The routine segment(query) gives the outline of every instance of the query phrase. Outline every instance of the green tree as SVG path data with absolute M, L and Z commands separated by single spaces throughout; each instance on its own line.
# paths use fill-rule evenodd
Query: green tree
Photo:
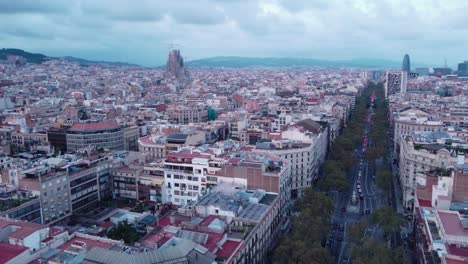
M 117 240 L 123 240 L 127 244 L 132 244 L 138 240 L 139 236 L 135 229 L 125 220 L 126 221 L 123 221 L 119 222 L 117 226 L 113 228 L 109 231 L 107 236 L 112 239 Z
M 403 264 L 408 263 L 404 256 L 404 251 L 400 248 L 395 249 L 393 250 L 387 247 L 386 243 L 371 239 L 367 239 L 359 246 L 354 246 L 351 248 L 354 258 L 353 263 L 393 264 Z
M 332 263 L 332 257 L 329 255 L 328 250 L 323 247 L 321 243 L 326 236 L 329 226 L 330 220 L 333 210 L 333 204 L 330 198 L 323 193 L 315 191 L 311 188 L 306 188 L 302 201 L 297 204 L 297 209 L 300 211 L 298 216 L 294 218 L 292 222 L 293 228 L 293 232 L 288 237 L 284 237 L 275 251 L 273 259 L 273 263 L 314 263 L 321 264 Z
M 326 249 L 317 242 L 310 242 L 288 238 L 285 238 L 280 244 L 280 245 L 276 250 L 273 259 L 273 263 L 284 264 L 282 263 L 301 264 L 323 264 L 332 263 L 332 258 Z
M 377 186 L 387 194 L 391 191 L 392 183 L 392 175 L 389 170 L 385 169 L 382 169 L 378 174 L 376 178 L 376 182 Z
M 373 212 L 373 213 L 370 218 L 370 223 L 375 224 L 377 224 L 381 226 L 384 232 L 384 236 L 387 237 L 393 232 L 400 231 L 400 224 L 403 219 L 404 219 L 402 214 L 400 214 L 393 210 L 393 208 L 389 207 L 382 207 Z
M 364 241 L 364 234 L 369 225 L 369 223 L 368 222 L 364 220 L 364 221 L 355 222 L 348 227 L 347 232 L 348 241 L 352 244 L 356 245 L 357 246 L 361 246 Z
M 298 210 L 301 211 L 307 209 L 312 210 L 313 217 L 322 217 L 326 219 L 330 219 L 334 209 L 334 206 L 332 200 L 322 192 L 315 191 L 311 188 L 306 188 L 304 192 L 303 199 L 298 204 Z

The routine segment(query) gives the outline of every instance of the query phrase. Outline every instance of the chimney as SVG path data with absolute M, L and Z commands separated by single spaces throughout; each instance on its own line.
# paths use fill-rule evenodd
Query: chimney
M 170 217 L 169 215 L 170 224 L 175 224 L 175 216 L 174 212 L 171 212 Z

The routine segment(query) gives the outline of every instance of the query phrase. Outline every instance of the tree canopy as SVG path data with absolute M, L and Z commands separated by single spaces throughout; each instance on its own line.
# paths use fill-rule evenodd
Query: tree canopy
M 127 244 L 131 244 L 135 242 L 139 239 L 139 236 L 135 229 L 125 220 L 126 221 L 123 221 L 119 222 L 117 226 L 113 228 L 109 231 L 107 236 L 112 239 L 117 240 L 123 240 Z

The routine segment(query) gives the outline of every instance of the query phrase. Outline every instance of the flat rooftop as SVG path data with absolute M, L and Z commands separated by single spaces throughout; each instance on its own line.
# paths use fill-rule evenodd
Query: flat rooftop
M 468 238 L 468 229 L 464 229 L 459 214 L 455 212 L 454 213 L 450 212 L 443 212 L 439 211 L 438 214 L 446 234 L 450 235 L 459 236 L 467 236 Z

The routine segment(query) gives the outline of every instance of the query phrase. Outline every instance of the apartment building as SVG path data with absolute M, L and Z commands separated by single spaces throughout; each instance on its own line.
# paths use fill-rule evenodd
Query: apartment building
M 140 136 L 140 128 L 137 126 L 128 126 L 124 128 L 123 129 L 124 145 L 124 149 L 128 151 L 138 151 L 138 140 Z
M 437 170 L 438 168 L 445 169 L 450 167 L 458 163 L 458 156 L 463 156 L 467 154 L 463 152 L 459 152 L 457 146 L 467 146 L 463 143 L 459 144 L 445 132 L 416 132 L 411 136 L 407 136 L 401 140 L 401 144 L 399 160 L 400 160 L 399 171 L 400 180 L 403 196 L 403 206 L 410 209 L 413 207 L 417 182 L 417 175 L 424 172 Z
M 141 176 L 143 172 L 143 168 L 131 167 L 123 165 L 113 169 L 111 174 L 112 176 L 113 193 L 115 198 L 123 198 L 137 200 L 140 198 L 138 184 L 140 180 L 140 176 Z
M 400 111 L 396 112 L 393 118 L 394 154 L 399 153 L 400 143 L 401 139 L 415 132 L 421 131 L 422 132 L 430 131 L 435 132 L 444 130 L 443 123 L 439 118 L 433 117 L 428 113 L 419 109 L 407 108 Z
M 208 112 L 207 108 L 203 105 L 194 105 L 190 106 L 186 105 L 170 105 L 166 111 L 169 118 L 169 121 L 173 124 L 180 124 L 199 123 L 208 121 Z
M 41 213 L 41 219 L 40 223 L 47 224 L 55 223 L 64 220 L 72 214 L 69 184 L 69 179 L 66 171 L 58 171 L 51 167 L 46 165 L 41 165 L 26 169 L 21 171 L 21 177 L 19 180 L 19 188 L 33 191 L 33 193 L 39 197 Z
M 291 179 L 291 198 L 297 198 L 302 196 L 305 188 L 310 186 L 317 176 L 319 165 L 316 160 L 317 154 L 314 143 L 311 142 L 307 143 L 302 141 L 282 140 L 272 140 L 274 141 L 257 142 L 256 149 L 260 151 L 266 151 L 290 162 L 291 170 L 290 175 Z
M 0 184 L 0 196 L 1 200 L 0 216 L 5 217 L 37 223 L 42 223 L 41 201 L 38 195 L 33 195 L 32 191 L 20 190 L 15 186 L 8 184 Z
M 109 153 L 96 153 L 94 154 L 69 165 L 67 169 L 68 169 L 70 185 L 70 194 L 73 212 L 85 212 L 94 209 L 98 202 L 103 199 L 111 197 L 112 188 L 111 183 L 111 166 Z
M 285 160 L 271 154 L 259 152 L 240 151 L 234 152 L 229 156 L 222 156 L 220 151 L 218 156 L 211 154 L 217 150 L 205 151 L 195 151 L 191 149 L 178 152 L 169 153 L 165 163 L 163 201 L 171 202 L 175 204 L 183 205 L 198 200 L 208 189 L 217 185 L 222 182 L 236 183 L 245 185 L 249 189 L 260 189 L 281 194 L 281 207 L 284 211 L 285 215 L 289 214 L 291 193 L 290 192 L 290 170 L 289 163 Z

